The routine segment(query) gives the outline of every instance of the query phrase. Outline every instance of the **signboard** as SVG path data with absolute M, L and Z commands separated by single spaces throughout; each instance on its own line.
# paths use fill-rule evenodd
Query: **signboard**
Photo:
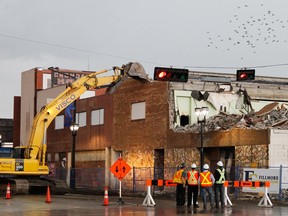
M 116 177 L 121 181 L 131 169 L 131 167 L 120 157 L 110 168 L 110 170 L 115 176 Z
M 75 81 L 75 80 L 87 75 L 88 74 L 90 73 L 85 72 L 76 72 L 70 71 L 62 72 L 64 71 L 59 71 L 59 68 L 49 68 L 52 70 L 51 77 L 51 84 L 52 86 L 56 86 L 71 83 Z
M 177 186 L 177 184 L 172 181 L 174 180 L 165 180 L 165 186 Z
M 248 168 L 244 168 L 243 173 L 243 181 L 262 181 L 260 182 L 269 181 L 270 183 L 270 187 L 268 190 L 268 192 L 272 194 L 272 193 L 277 194 L 279 193 L 280 174 L 280 170 L 276 168 L 274 169 L 266 169 Z M 264 192 L 264 187 L 243 187 L 242 191 L 245 192 L 256 192 L 254 193 Z

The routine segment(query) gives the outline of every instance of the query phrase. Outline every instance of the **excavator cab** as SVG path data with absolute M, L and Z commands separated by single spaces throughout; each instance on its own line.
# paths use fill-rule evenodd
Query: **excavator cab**
M 18 159 L 24 159 L 24 153 L 26 149 L 26 146 L 18 146 L 13 149 L 12 157 Z

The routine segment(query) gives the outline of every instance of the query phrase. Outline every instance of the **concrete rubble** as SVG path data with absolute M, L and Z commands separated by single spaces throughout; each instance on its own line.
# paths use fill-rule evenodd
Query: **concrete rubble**
M 274 102 L 265 106 L 257 112 L 252 112 L 245 114 L 238 115 L 236 114 L 228 114 L 224 112 L 219 112 L 219 114 L 208 118 L 205 124 L 205 131 L 228 130 L 233 128 L 250 129 L 265 129 L 270 128 L 286 130 L 288 129 L 288 104 L 281 104 Z M 180 132 L 199 132 L 199 125 L 196 123 L 192 125 L 181 126 L 175 127 L 175 131 Z

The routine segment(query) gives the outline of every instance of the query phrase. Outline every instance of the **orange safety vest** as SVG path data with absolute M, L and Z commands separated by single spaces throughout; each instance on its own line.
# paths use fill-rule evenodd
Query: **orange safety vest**
M 211 179 L 211 172 L 207 171 L 209 172 L 204 172 L 200 173 L 200 185 L 203 187 L 209 187 L 213 185 L 213 183 Z
M 183 184 L 182 179 L 182 174 L 184 170 L 183 169 L 179 169 L 181 170 L 176 171 L 173 178 L 173 182 L 176 183 Z
M 199 174 L 196 170 L 192 171 L 193 170 L 189 171 L 187 175 L 188 179 L 187 182 L 188 180 L 188 185 L 198 185 L 198 182 Z

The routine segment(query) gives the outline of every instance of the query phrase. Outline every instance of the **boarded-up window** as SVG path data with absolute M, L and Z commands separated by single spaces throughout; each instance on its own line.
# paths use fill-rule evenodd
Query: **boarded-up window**
M 133 103 L 132 105 L 131 116 L 131 120 L 134 120 L 145 119 L 145 113 L 146 109 L 145 106 L 145 102 L 140 102 L 138 103 Z
M 93 110 L 91 113 L 91 125 L 103 125 L 104 123 L 104 109 L 99 109 L 97 110 Z
M 55 130 L 59 129 L 63 129 L 64 127 L 64 115 L 60 115 L 59 117 L 58 115 L 55 119 Z
M 83 127 L 86 126 L 86 112 L 79 112 L 81 113 L 76 113 L 76 124 L 80 125 L 79 126 L 79 127 Z

